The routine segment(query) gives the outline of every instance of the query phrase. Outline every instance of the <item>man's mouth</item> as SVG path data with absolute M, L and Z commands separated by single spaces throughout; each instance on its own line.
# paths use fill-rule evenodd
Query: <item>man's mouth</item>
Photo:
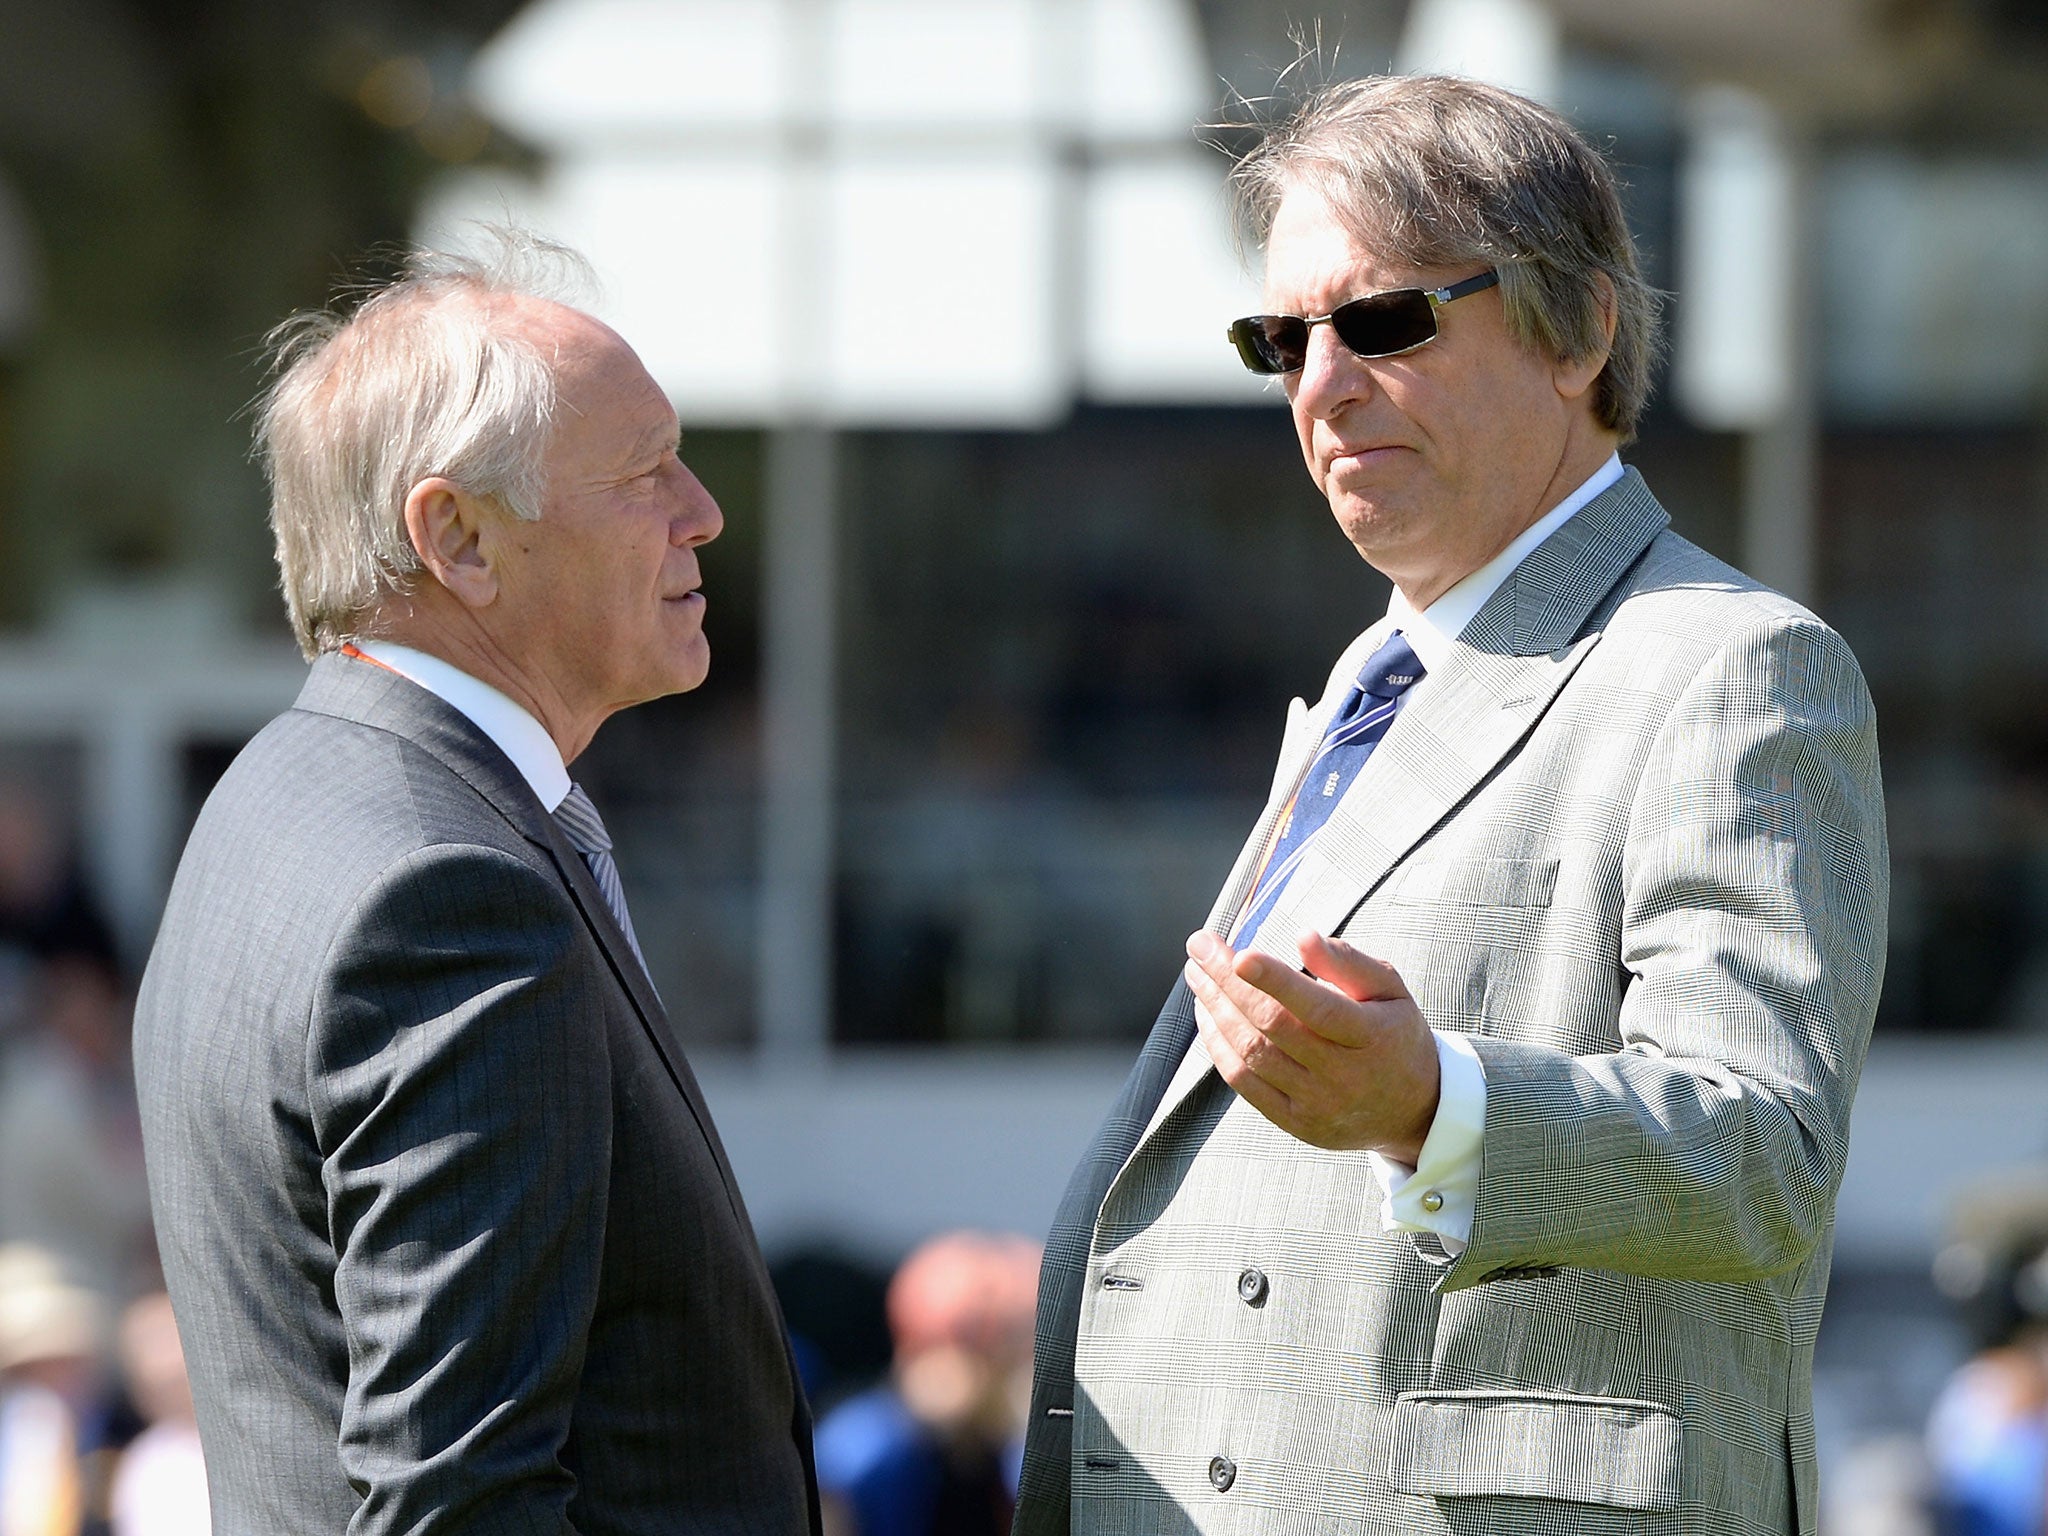
M 1340 447 L 1330 454 L 1327 462 L 1333 470 L 1347 464 L 1369 465 L 1384 461 L 1405 450 L 1400 445 L 1389 443 L 1366 443 L 1350 446 Z

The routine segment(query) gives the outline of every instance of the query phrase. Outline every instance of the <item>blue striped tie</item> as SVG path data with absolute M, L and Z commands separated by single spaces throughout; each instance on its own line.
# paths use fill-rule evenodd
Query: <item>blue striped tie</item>
M 1240 950 L 1254 939 L 1301 860 L 1304 851 L 1390 727 L 1409 690 L 1425 671 L 1406 639 L 1397 631 L 1365 662 L 1351 692 L 1332 721 L 1282 821 L 1259 880 L 1231 941 Z
M 580 786 L 572 782 L 568 792 L 553 814 L 558 824 L 583 857 L 610 910 L 615 918 L 644 974 L 648 971 L 627 907 L 622 883 L 611 853 L 612 841 L 592 801 Z

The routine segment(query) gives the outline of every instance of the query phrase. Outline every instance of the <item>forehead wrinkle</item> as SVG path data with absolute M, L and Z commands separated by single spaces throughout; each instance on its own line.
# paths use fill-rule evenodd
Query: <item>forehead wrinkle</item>
M 635 452 L 641 454 L 680 448 L 681 423 L 672 410 L 668 408 L 665 394 L 662 398 L 664 409 L 660 419 L 650 419 L 649 425 L 632 440 Z
M 1436 275 L 1451 269 L 1433 267 L 1367 240 L 1341 218 L 1328 198 L 1313 186 L 1298 186 L 1277 211 L 1268 238 L 1264 297 L 1269 304 L 1286 297 L 1301 307 L 1283 312 L 1324 316 L 1355 300 L 1392 292 L 1438 286 Z M 1288 295 L 1275 293 L 1274 246 L 1284 246 L 1292 263 L 1277 275 L 1287 278 Z M 1311 215 L 1306 223 L 1283 229 L 1280 216 L 1291 208 L 1294 216 Z

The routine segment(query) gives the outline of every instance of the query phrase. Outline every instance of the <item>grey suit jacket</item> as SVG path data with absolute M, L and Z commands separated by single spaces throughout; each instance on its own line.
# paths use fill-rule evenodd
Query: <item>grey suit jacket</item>
M 183 857 L 138 1000 L 136 1054 L 148 1168 L 165 1271 L 188 1352 L 218 1536 L 327 1532 L 789 1533 L 818 1529 L 808 1415 L 764 1265 L 716 1133 L 670 1025 L 582 862 L 504 755 L 454 709 L 386 669 L 334 655 L 317 661 L 297 705 L 252 740 L 207 801 Z
M 1470 1245 L 1454 1257 L 1434 1237 L 1382 1230 L 1383 1193 L 1363 1154 L 1322 1152 L 1290 1140 L 1231 1094 L 1199 1053 L 1186 986 L 1176 986 L 1116 1106 L 1074 1176 L 1047 1244 L 1019 1532 L 1812 1532 L 1816 1513 L 1810 1370 L 1853 1097 L 1882 976 L 1887 863 L 1871 706 L 1854 658 L 1818 620 L 1667 531 L 1665 516 L 1632 471 L 1538 548 L 1483 608 L 1445 666 L 1420 685 L 1313 847 L 1261 937 L 1280 954 L 1305 930 L 1337 932 L 1397 965 L 1432 1025 L 1469 1034 L 1488 1079 L 1481 1173 Z M 1269 806 L 1210 917 L 1225 932 L 1327 718 L 1386 625 L 1358 637 L 1317 709 L 1296 711 Z

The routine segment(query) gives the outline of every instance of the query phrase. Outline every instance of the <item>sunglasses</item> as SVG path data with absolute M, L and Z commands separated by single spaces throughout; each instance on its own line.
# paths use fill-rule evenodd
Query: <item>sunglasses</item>
M 1498 284 L 1498 271 L 1490 270 L 1466 280 L 1436 290 L 1398 289 L 1367 295 L 1343 304 L 1326 316 L 1256 315 L 1234 321 L 1227 333 L 1245 366 L 1256 374 L 1275 375 L 1293 372 L 1304 367 L 1312 328 L 1328 322 L 1341 342 L 1353 353 L 1362 358 L 1390 357 L 1413 351 L 1438 336 L 1437 308 Z

